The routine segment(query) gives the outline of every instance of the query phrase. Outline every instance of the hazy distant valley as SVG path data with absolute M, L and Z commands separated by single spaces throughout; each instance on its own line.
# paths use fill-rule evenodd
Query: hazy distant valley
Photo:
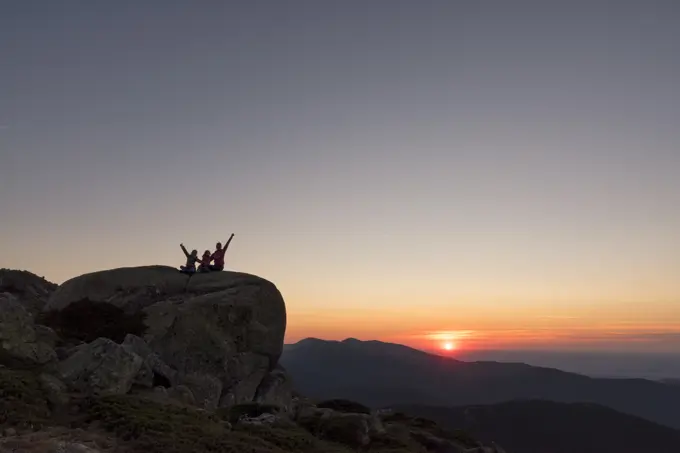
M 601 352 L 517 351 L 475 351 L 473 352 L 462 352 L 455 355 L 456 359 L 467 361 L 483 361 L 520 362 L 535 366 L 548 367 L 595 377 L 630 378 L 641 378 L 657 380 L 668 379 L 680 379 L 680 353 L 649 353 Z

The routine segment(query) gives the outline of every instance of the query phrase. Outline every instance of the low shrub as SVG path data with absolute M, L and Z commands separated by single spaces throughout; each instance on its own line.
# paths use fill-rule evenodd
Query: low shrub
M 304 429 L 297 427 L 288 427 L 284 428 L 265 426 L 238 426 L 237 431 L 259 438 L 287 452 L 306 453 L 350 453 L 347 449 L 342 446 L 321 440 L 315 437 Z
M 17 371 L 0 368 L 0 425 L 22 428 L 39 428 L 47 424 L 51 415 L 48 402 L 38 380 L 35 375 L 27 371 Z
M 190 408 L 163 404 L 131 396 L 111 396 L 90 401 L 88 411 L 88 423 L 98 422 L 106 429 L 114 433 L 120 438 L 128 442 L 134 453 L 282 453 L 286 451 L 261 438 L 243 431 L 231 431 L 230 424 L 215 414 Z

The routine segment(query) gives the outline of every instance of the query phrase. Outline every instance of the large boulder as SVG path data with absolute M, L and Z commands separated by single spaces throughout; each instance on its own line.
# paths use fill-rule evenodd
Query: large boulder
M 71 304 L 84 300 L 95 302 L 104 302 L 127 311 L 135 311 L 153 303 L 183 293 L 190 278 L 173 268 L 165 266 L 147 266 L 145 267 L 135 267 L 121 268 L 90 273 L 69 280 L 62 284 L 50 297 L 44 309 L 48 311 L 63 310 Z
M 43 365 L 56 360 L 56 353 L 50 345 L 41 341 L 35 327 L 33 317 L 26 307 L 15 297 L 8 293 L 0 293 L 0 364 L 15 366 L 28 366 Z
M 92 341 L 86 330 L 98 327 L 91 320 L 105 310 L 108 328 L 93 335 L 108 337 L 142 357 L 146 368 L 151 368 L 155 376 L 165 375 L 172 385 L 184 385 L 190 389 L 200 404 L 206 407 L 222 406 L 252 401 L 265 378 L 276 366 L 282 350 L 286 324 L 285 302 L 274 284 L 255 275 L 233 272 L 217 272 L 187 276 L 170 267 L 150 266 L 97 272 L 77 277 L 62 284 L 51 296 L 45 308 L 46 315 L 57 314 L 61 326 L 68 325 L 70 330 L 84 334 L 83 341 Z M 133 334 L 143 341 L 127 338 L 127 334 Z M 81 316 L 87 310 L 88 316 Z
M 57 285 L 27 271 L 13 270 L 4 268 L 0 270 L 0 293 L 9 293 L 18 298 L 25 307 L 34 315 L 40 312 L 46 303 L 50 295 L 57 287 Z

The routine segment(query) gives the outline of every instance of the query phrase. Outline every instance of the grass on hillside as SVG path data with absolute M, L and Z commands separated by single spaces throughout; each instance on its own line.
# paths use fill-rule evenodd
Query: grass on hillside
M 135 451 L 146 453 L 201 453 L 205 452 L 238 453 L 331 452 L 346 453 L 349 451 L 339 446 L 327 444 L 300 428 L 292 427 L 281 428 L 273 427 L 238 427 L 232 430 L 228 421 L 216 413 L 211 413 L 190 408 L 171 406 L 128 396 L 113 396 L 90 401 L 88 422 L 101 423 L 104 428 L 115 433 L 118 437 L 130 442 Z
M 411 431 L 411 435 L 417 437 L 423 433 L 431 435 L 456 442 L 468 448 L 471 448 L 479 445 L 478 441 L 473 438 L 466 432 L 462 430 L 453 430 L 445 429 L 432 420 L 420 417 L 414 417 L 400 412 L 384 415 L 383 420 L 386 424 L 398 424 L 404 426 L 408 426 Z
M 33 373 L 26 371 L 15 371 L 0 367 L 0 426 L 9 426 L 24 429 L 38 429 L 48 424 L 51 414 L 48 402 L 37 378 Z

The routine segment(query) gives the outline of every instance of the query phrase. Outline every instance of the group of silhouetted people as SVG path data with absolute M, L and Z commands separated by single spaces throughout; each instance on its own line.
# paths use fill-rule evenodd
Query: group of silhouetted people
M 208 250 L 206 250 L 201 258 L 199 258 L 195 249 L 190 253 L 186 249 L 182 243 L 180 246 L 186 257 L 186 263 L 184 266 L 180 266 L 180 272 L 188 274 L 192 274 L 198 272 L 204 273 L 214 271 L 222 271 L 224 268 L 224 257 L 227 249 L 234 235 L 233 233 L 224 246 L 219 242 L 216 245 L 216 250 L 212 253 Z

